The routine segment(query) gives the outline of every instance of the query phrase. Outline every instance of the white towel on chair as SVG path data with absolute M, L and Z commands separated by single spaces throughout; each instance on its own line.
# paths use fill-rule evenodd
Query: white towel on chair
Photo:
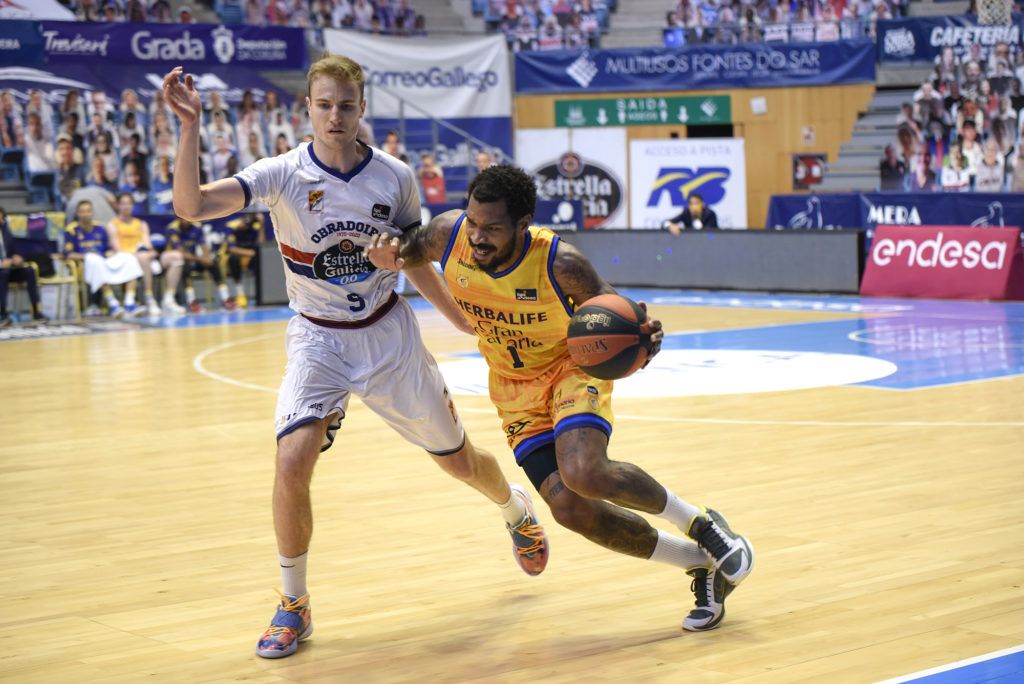
M 86 253 L 84 266 L 85 280 L 89 287 L 91 292 L 95 292 L 105 285 L 113 285 L 127 283 L 142 277 L 143 273 L 138 259 L 134 255 L 127 253 L 119 253 L 107 258 L 94 253 Z

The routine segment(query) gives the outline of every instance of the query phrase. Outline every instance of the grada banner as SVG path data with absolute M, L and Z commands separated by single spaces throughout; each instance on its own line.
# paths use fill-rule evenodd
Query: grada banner
M 582 203 L 584 218 L 583 229 L 608 228 L 627 228 L 625 172 L 626 166 L 626 133 L 624 128 L 601 129 L 521 129 L 516 132 L 515 159 L 525 170 L 533 175 L 538 191 L 538 200 L 569 201 L 577 200 Z
M 699 193 L 707 206 L 715 211 L 720 228 L 744 228 L 748 227 L 747 214 L 744 141 L 740 139 L 707 139 L 681 140 L 633 140 L 630 144 L 630 226 L 639 229 L 658 229 L 668 220 L 680 213 L 686 206 L 687 199 L 691 193 Z

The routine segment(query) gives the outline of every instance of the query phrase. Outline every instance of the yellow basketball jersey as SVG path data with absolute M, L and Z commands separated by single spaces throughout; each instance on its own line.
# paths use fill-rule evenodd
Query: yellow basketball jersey
M 553 278 L 552 266 L 559 238 L 549 229 L 530 226 L 522 254 L 506 271 L 491 275 L 475 264 L 467 235 L 462 229 L 465 213 L 456 223 L 441 263 L 450 292 L 479 337 L 479 348 L 492 370 L 502 376 L 514 379 L 532 379 L 554 367 L 568 356 L 565 334 L 573 311 Z
M 119 248 L 122 252 L 135 252 L 142 243 L 143 234 L 142 231 L 142 220 L 133 217 L 130 221 L 126 222 L 121 221 L 117 216 L 112 221 L 117 233 L 118 244 Z

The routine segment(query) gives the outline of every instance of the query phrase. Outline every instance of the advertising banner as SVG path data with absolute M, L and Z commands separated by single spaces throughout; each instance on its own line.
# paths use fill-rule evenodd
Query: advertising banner
M 518 52 L 515 57 L 515 85 L 517 94 L 668 90 L 672 91 L 709 88 L 805 86 L 871 82 L 875 81 L 875 46 L 870 40 L 782 45 L 778 44 L 704 45 L 681 48 L 630 48 L 607 50 L 571 50 Z
M 26 102 L 31 89 L 40 89 L 52 106 L 59 106 L 69 89 L 76 89 L 81 93 L 96 90 L 103 90 L 113 102 L 118 102 L 123 89 L 130 88 L 136 90 L 142 102 L 149 103 L 155 91 L 162 88 L 163 69 L 149 66 L 120 66 L 115 69 L 99 69 L 85 65 L 66 65 L 59 68 L 0 67 L 0 87 L 11 91 L 19 101 Z M 198 67 L 193 73 L 197 89 L 202 93 L 212 90 L 219 90 L 229 104 L 239 104 L 244 90 L 250 90 L 258 102 L 262 102 L 268 90 L 276 90 L 282 102 L 289 103 L 294 96 L 281 90 L 252 71 L 221 66 Z
M 589 99 L 585 100 L 555 100 L 555 125 L 561 127 L 588 127 L 679 124 L 691 126 L 698 125 L 728 124 L 732 122 L 731 97 L 711 95 L 703 97 L 688 96 L 676 97 L 663 97 L 657 96 Z
M 973 15 L 921 17 L 877 21 L 877 52 L 879 62 L 894 62 L 933 61 L 946 47 L 950 47 L 961 61 L 970 57 L 972 46 L 981 47 L 981 55 L 984 59 L 996 44 L 1001 42 L 1009 44 L 1011 55 L 1017 54 L 1024 45 L 1022 37 L 1024 33 L 1024 15 L 1014 14 L 1010 25 L 979 26 Z
M 168 67 L 182 65 L 189 70 L 201 65 L 226 65 L 256 69 L 305 69 L 307 65 L 305 33 L 300 28 L 233 25 L 229 27 L 210 24 L 161 24 L 64 22 L 44 21 L 42 25 L 44 48 L 50 65 L 75 65 L 88 64 L 95 68 L 112 64 L 154 64 Z
M 626 207 L 627 191 L 625 182 L 626 158 L 626 131 L 622 128 L 601 129 L 521 129 L 516 132 L 516 160 L 525 170 L 533 175 L 538 191 L 538 199 L 560 202 L 579 200 L 582 204 L 584 229 L 628 227 Z
M 368 107 L 367 114 L 376 117 L 394 117 L 399 115 L 398 97 L 425 111 L 422 115 L 413 109 L 403 112 L 406 117 L 424 116 L 426 112 L 437 118 L 460 117 L 510 117 L 512 109 L 507 47 L 502 36 L 426 38 L 409 39 L 362 34 L 353 31 L 324 30 L 325 47 L 333 54 L 342 54 L 360 63 L 366 72 Z
M 45 61 L 45 54 L 43 48 L 43 39 L 37 22 L 29 21 L 6 20 L 0 22 L 0 65 L 42 65 Z
M 0 3 L 0 20 L 43 20 L 76 21 L 75 14 L 56 0 L 24 0 L 18 1 L 8 0 Z
M 979 227 L 1001 227 L 1021 221 L 1018 217 L 1024 216 L 1024 195 L 1013 193 L 832 193 L 817 195 L 776 195 L 771 198 L 765 227 L 779 229 L 814 229 L 867 228 L 869 239 L 876 225 L 957 225 Z
M 706 205 L 717 214 L 719 228 L 747 228 L 746 186 L 744 141 L 740 139 L 698 139 L 672 140 L 631 140 L 630 145 L 630 227 L 640 229 L 660 229 L 663 223 L 680 213 L 685 207 L 691 192 L 700 194 Z
M 995 230 L 957 226 L 898 226 L 882 225 L 877 228 L 861 285 L 861 294 L 872 296 L 901 296 L 967 299 L 1010 299 L 1024 297 L 1024 264 L 1020 251 L 1020 228 L 1007 228 Z

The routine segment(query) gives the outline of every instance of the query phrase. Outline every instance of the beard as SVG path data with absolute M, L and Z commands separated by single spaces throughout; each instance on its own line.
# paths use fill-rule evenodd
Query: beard
M 513 256 L 516 244 L 516 240 L 511 240 L 503 250 L 499 250 L 493 245 L 489 243 L 474 243 L 470 240 L 470 246 L 474 249 L 473 260 L 482 270 L 492 275 L 500 271 L 499 267 L 509 262 Z M 476 256 L 475 250 L 484 251 L 488 253 L 488 258 L 484 262 Z

